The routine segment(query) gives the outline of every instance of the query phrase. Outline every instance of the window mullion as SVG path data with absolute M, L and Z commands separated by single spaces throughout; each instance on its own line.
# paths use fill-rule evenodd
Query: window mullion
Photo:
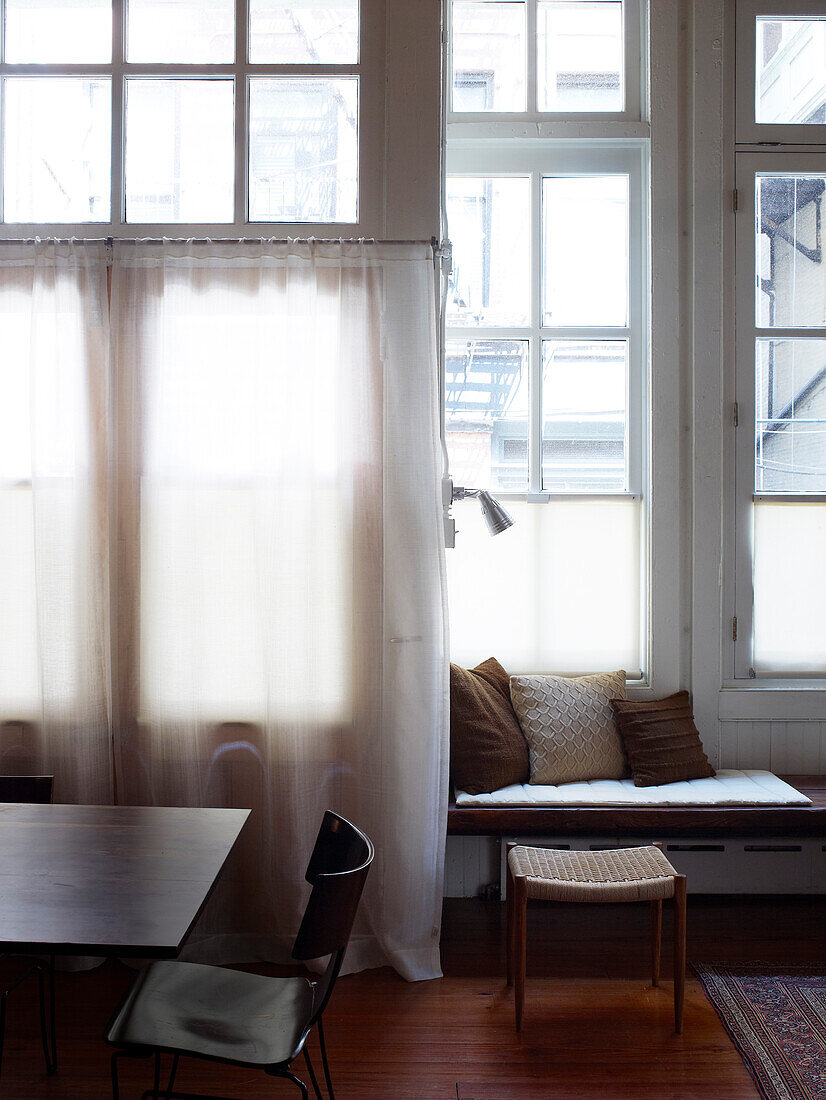
M 235 99 L 235 175 L 234 216 L 236 224 L 246 223 L 248 219 L 248 166 L 249 162 L 248 149 L 249 138 L 248 127 L 248 108 L 249 86 L 248 76 L 249 58 L 248 36 L 249 32 L 249 21 L 248 0 L 236 0 L 236 28 L 235 85 L 234 91 Z
M 529 113 L 538 111 L 537 40 L 537 0 L 527 0 L 526 25 L 527 32 L 526 37 L 526 106 Z
M 533 170 L 531 177 L 531 327 L 529 354 L 530 385 L 529 464 L 529 492 L 536 493 L 542 490 L 542 428 L 541 329 L 541 278 L 542 266 L 541 173 Z
M 124 222 L 125 214 L 124 119 L 125 105 L 124 70 L 126 44 L 125 37 L 125 8 L 126 0 L 113 0 L 112 21 L 111 129 L 110 223 L 115 226 Z
M 5 161 L 5 120 L 4 115 L 5 93 L 5 78 L 0 71 L 0 226 L 4 220 L 4 172 L 3 168 Z M 0 66 L 5 58 L 5 0 L 0 0 Z

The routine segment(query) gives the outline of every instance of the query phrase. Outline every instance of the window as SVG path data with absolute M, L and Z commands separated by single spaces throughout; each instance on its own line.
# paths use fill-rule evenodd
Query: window
M 641 15 L 638 0 L 452 0 L 450 30 L 451 111 L 455 115 L 516 113 L 615 119 L 640 119 L 641 82 Z
M 469 663 L 495 653 L 513 670 L 575 672 L 624 667 L 632 678 L 643 675 L 646 632 L 642 607 L 647 468 L 645 397 L 647 356 L 646 229 L 647 139 L 616 138 L 616 121 L 640 116 L 639 7 L 619 0 L 453 0 L 451 54 L 452 109 L 448 120 L 446 203 L 447 231 L 453 251 L 446 306 L 445 438 L 454 484 L 492 490 L 516 519 L 515 527 L 493 541 L 472 518 L 472 505 L 456 504 L 457 544 L 449 553 L 452 658 Z M 539 120 L 529 131 L 522 124 L 527 117 Z
M 823 65 L 826 18 L 804 16 L 785 3 L 767 7 L 751 3 L 738 7 L 738 94 L 748 96 L 749 113 L 738 124 L 738 136 L 760 129 L 781 141 L 763 152 L 740 150 L 735 154 L 738 209 L 736 224 L 737 333 L 737 484 L 734 672 L 737 677 L 826 675 L 826 601 L 823 596 L 822 566 L 826 540 L 826 288 L 822 239 L 823 196 L 826 189 L 826 153 L 803 152 L 796 144 L 811 141 L 812 125 L 826 117 L 826 72 Z M 823 143 L 822 125 L 816 137 Z
M 819 143 L 823 140 L 821 127 L 826 120 L 826 66 L 823 59 L 826 46 L 826 12 L 811 12 L 798 0 L 738 0 L 736 32 L 737 103 L 736 140 L 742 143 L 766 142 Z
M 39 232 L 74 226 L 79 235 L 135 236 L 134 227 L 174 227 L 177 236 L 190 227 L 271 227 L 273 222 L 301 225 L 301 235 L 356 235 L 377 222 L 380 181 L 358 167 L 374 161 L 381 136 L 383 83 L 374 0 L 316 0 L 289 5 L 282 0 L 53 0 L 0 0 L 0 163 L 0 236 L 21 237 L 34 225 Z

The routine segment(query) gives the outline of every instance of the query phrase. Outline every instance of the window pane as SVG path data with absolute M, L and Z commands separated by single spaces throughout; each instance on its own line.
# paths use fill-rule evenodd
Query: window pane
M 492 325 L 513 326 L 529 324 L 530 289 L 530 179 L 526 177 L 450 177 L 447 182 L 447 207 L 449 232 L 454 250 L 447 318 L 450 325 Z
M 358 220 L 358 77 L 335 78 L 250 79 L 250 221 L 323 222 L 354 222 Z
M 112 0 L 6 0 L 5 39 L 5 61 L 9 63 L 106 63 L 112 60 Z
M 233 219 L 234 152 L 233 147 L 234 119 L 233 81 L 229 80 L 189 80 L 127 79 L 126 86 L 126 218 L 128 222 L 227 222 Z
M 826 17 L 779 19 L 775 17 L 758 17 L 756 27 L 756 123 L 819 124 L 826 122 Z
M 759 492 L 826 492 L 826 339 L 805 339 L 757 340 L 756 345 L 756 390 L 755 489 Z
M 757 325 L 761 327 L 822 327 L 826 319 L 826 282 L 823 275 L 823 257 L 821 245 L 821 211 L 826 180 L 823 176 L 795 176 L 757 175 L 756 182 Z
M 357 63 L 359 51 L 359 0 L 301 0 L 288 4 L 278 0 L 250 0 L 250 61 L 254 63 L 298 64 L 302 63 L 317 64 L 329 63 L 340 64 Z
M 39 78 L 7 78 L 4 82 L 4 111 L 5 135 L 3 148 L 5 215 L 6 222 L 89 222 L 108 221 L 110 208 L 111 104 L 110 80 L 102 78 L 43 77 Z
M 628 226 L 628 177 L 624 175 L 552 177 L 543 179 L 542 196 L 543 242 L 542 286 L 543 324 L 554 326 L 594 325 L 599 326 L 625 326 L 628 322 L 628 277 L 629 255 Z
M 537 11 L 537 64 L 539 111 L 580 112 L 622 111 L 624 106 L 623 73 L 623 21 L 621 0 L 540 0 Z
M 626 341 L 545 341 L 543 345 L 543 426 L 542 463 L 543 489 L 552 491 L 605 492 L 625 490 L 627 486 L 626 459 L 628 346 Z
M 128 62 L 228 63 L 234 61 L 235 51 L 234 0 L 127 0 L 126 52 Z
M 526 43 L 525 4 L 516 0 L 454 0 L 452 36 L 453 110 L 459 112 L 491 111 L 498 112 L 524 111 L 526 107 L 525 93 Z
M 826 587 L 823 583 L 823 564 L 826 559 L 826 506 L 814 503 L 791 504 L 760 501 L 754 505 L 754 598 L 753 665 L 757 672 L 818 672 L 826 675 Z
M 626 496 L 612 500 L 555 500 L 546 504 L 506 502 L 515 525 L 499 537 L 491 539 L 474 500 L 457 502 L 452 509 L 460 531 L 455 548 L 447 554 L 451 660 L 470 667 L 494 653 L 511 673 L 551 669 L 561 674 L 578 674 L 624 668 L 632 679 L 640 672 L 640 502 Z
M 526 491 L 528 484 L 528 341 L 471 340 L 449 342 L 446 349 L 445 428 L 451 474 L 455 484 L 475 488 Z

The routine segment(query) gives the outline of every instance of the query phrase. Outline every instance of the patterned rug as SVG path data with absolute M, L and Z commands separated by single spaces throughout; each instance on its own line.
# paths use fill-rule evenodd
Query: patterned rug
M 692 964 L 695 972 L 762 1094 L 768 1100 L 826 1100 L 826 969 L 809 966 L 778 966 L 767 964 L 702 964 Z

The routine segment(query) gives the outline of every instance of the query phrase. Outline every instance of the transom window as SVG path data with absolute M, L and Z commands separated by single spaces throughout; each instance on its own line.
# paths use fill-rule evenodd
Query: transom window
M 0 0 L 2 30 L 0 34 L 0 234 L 21 237 L 20 227 L 96 225 L 116 235 L 123 226 L 243 226 L 283 223 L 312 227 L 344 226 L 349 237 L 371 214 L 378 185 L 362 186 L 363 129 L 375 127 L 382 81 L 363 57 L 380 56 L 368 40 L 379 21 L 369 17 L 375 0 L 370 0 L 211 0 Z
M 451 111 L 457 115 L 529 113 L 639 118 L 640 93 L 640 8 L 637 0 L 451 0 Z

